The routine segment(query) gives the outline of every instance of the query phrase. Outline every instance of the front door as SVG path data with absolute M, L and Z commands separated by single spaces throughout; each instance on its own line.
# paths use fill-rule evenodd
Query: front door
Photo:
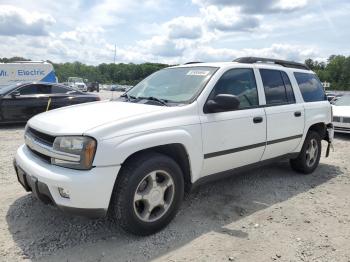
M 218 81 L 209 96 L 208 100 L 213 98 L 219 94 L 231 94 L 235 95 L 239 98 L 240 102 L 239 110 L 215 113 L 204 113 L 200 116 L 202 127 L 202 134 L 204 157 L 204 163 L 202 176 L 208 175 L 228 170 L 260 161 L 264 151 L 266 142 L 266 120 L 264 108 L 259 108 L 259 103 L 258 92 L 253 69 L 245 68 L 237 69 L 231 69 L 224 73 Z
M 6 121 L 13 122 L 24 122 L 33 116 L 40 113 L 45 111 L 48 103 L 48 96 L 39 92 L 38 91 L 38 85 L 32 84 L 34 85 L 26 85 L 17 89 L 12 92 L 17 92 L 18 96 L 12 96 L 12 93 L 3 98 L 2 102 L 3 120 L 5 123 Z

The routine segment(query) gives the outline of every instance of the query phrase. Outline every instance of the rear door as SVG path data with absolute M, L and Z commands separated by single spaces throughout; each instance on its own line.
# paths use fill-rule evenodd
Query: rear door
M 50 88 L 50 98 L 51 98 L 49 110 L 53 109 L 71 105 L 75 103 L 74 102 L 75 98 L 73 94 L 77 92 L 70 89 L 60 85 L 52 85 Z
M 265 93 L 266 103 L 265 109 L 267 121 L 267 137 L 266 148 L 262 160 L 264 160 L 280 156 L 293 152 L 301 141 L 303 133 L 305 117 L 303 103 L 296 103 L 296 101 L 290 78 L 286 72 L 281 70 L 267 69 L 259 69 L 260 74 Z

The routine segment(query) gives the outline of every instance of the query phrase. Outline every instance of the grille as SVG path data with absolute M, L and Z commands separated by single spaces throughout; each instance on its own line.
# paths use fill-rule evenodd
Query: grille
M 350 117 L 343 117 L 343 123 L 350 123 Z
M 341 122 L 340 117 L 334 116 L 333 118 L 333 122 Z
M 39 141 L 47 145 L 52 146 L 55 139 L 55 137 L 47 134 L 45 134 L 34 129 L 30 127 L 29 126 L 26 132 L 30 134 L 30 136 Z
M 51 159 L 50 157 L 43 154 L 34 150 L 29 147 L 28 147 L 31 152 L 38 157 L 48 163 L 51 163 Z
M 53 143 L 55 139 L 55 137 L 41 132 L 34 129 L 30 127 L 28 127 L 26 131 L 26 135 L 43 144 L 52 147 L 53 145 Z M 27 146 L 32 153 L 38 157 L 46 162 L 50 163 L 51 161 L 51 157 L 44 154 L 43 154 L 32 148 L 31 147 L 31 146 L 27 144 Z

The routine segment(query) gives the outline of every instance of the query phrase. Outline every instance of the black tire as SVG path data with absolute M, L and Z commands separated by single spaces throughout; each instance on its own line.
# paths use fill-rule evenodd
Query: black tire
M 317 132 L 313 131 L 309 131 L 306 137 L 301 151 L 298 157 L 290 160 L 290 164 L 293 170 L 300 173 L 305 174 L 309 174 L 313 172 L 317 167 L 319 163 L 321 154 L 321 138 L 319 134 Z M 316 146 L 317 144 L 317 154 L 313 162 L 308 164 L 307 155 L 307 151 L 311 143 L 312 140 Z
M 169 224 L 176 214 L 182 202 L 184 193 L 184 181 L 181 169 L 175 161 L 169 157 L 158 153 L 149 152 L 147 153 L 143 153 L 131 158 L 123 165 L 118 177 L 113 191 L 110 208 L 110 217 L 117 223 L 127 232 L 137 235 L 145 236 L 156 233 Z M 167 210 L 158 220 L 151 222 L 145 222 L 139 218 L 134 207 L 134 196 L 136 191 L 147 175 L 156 170 L 164 170 L 170 175 L 173 180 L 174 189 L 173 193 L 172 202 L 168 205 Z

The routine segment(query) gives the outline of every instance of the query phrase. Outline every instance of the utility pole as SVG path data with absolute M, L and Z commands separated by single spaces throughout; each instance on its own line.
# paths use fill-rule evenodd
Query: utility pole
M 114 54 L 114 65 L 116 62 L 116 45 L 115 43 Z
M 115 60 L 117 53 L 117 44 L 114 44 L 114 51 L 113 62 L 115 65 Z

